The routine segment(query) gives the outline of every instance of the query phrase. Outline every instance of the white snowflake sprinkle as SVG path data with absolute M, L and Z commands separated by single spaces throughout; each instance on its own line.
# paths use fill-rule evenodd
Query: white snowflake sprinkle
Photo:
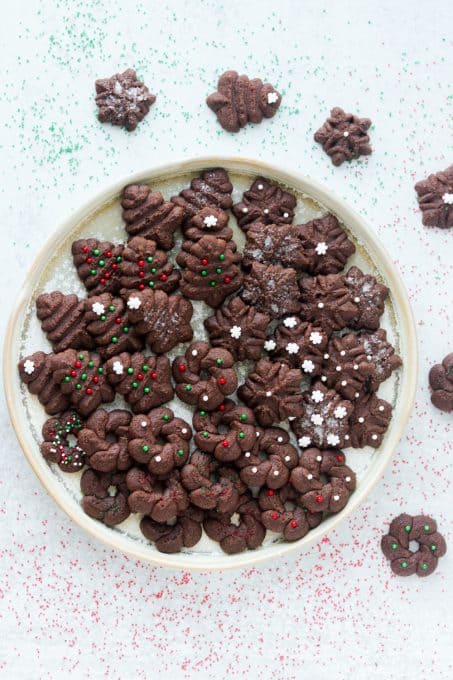
M 321 403 L 324 399 L 324 395 L 322 391 L 320 390 L 314 390 L 311 395 L 311 399 L 316 403 Z
M 311 442 L 311 438 L 307 436 L 304 436 L 300 438 L 299 437 L 298 442 L 299 446 L 303 448 L 310 446 Z
M 268 92 L 267 96 L 267 100 L 268 104 L 273 104 L 277 102 L 278 100 L 278 94 L 275 92 Z
M 267 391 L 266 393 L 266 397 L 270 397 L 272 396 L 272 392 L 271 391 Z
M 231 337 L 235 339 L 239 339 L 241 336 L 242 330 L 240 326 L 236 325 L 235 325 L 231 327 L 230 332 Z
M 327 437 L 327 443 L 332 446 L 336 446 L 339 444 L 340 440 L 338 436 L 334 434 L 328 434 Z
M 321 344 L 323 338 L 322 334 L 316 331 L 310 334 L 309 339 L 312 344 L 315 345 Z
M 453 193 L 444 193 L 442 197 L 444 204 L 449 205 L 453 205 Z
M 291 317 L 287 317 L 283 322 L 284 326 L 288 328 L 294 328 L 297 324 L 297 318 L 293 316 Z
M 124 367 L 122 363 L 119 361 L 115 361 L 112 366 L 112 368 L 113 372 L 117 375 L 122 375 L 124 371 Z
M 347 412 L 346 408 L 342 406 L 338 406 L 334 411 L 334 417 L 338 419 L 342 419 L 347 416 Z
M 100 316 L 104 314 L 105 312 L 105 307 L 102 303 L 98 302 L 96 302 L 92 304 L 92 310 L 96 315 Z
M 313 414 L 310 419 L 313 424 L 318 426 L 323 424 L 324 420 L 322 416 L 319 414 Z
M 217 217 L 213 215 L 209 215 L 204 218 L 203 223 L 207 228 L 215 227 L 217 225 L 218 221 Z
M 296 354 L 300 351 L 298 350 L 300 349 L 298 344 L 293 342 L 291 342 L 287 344 L 285 350 L 290 354 Z
M 134 296 L 133 296 L 128 299 L 127 305 L 129 309 L 139 309 L 141 305 L 141 301 L 138 297 Z
M 30 375 L 34 372 L 35 366 L 34 362 L 32 360 L 28 359 L 24 362 L 23 368 L 24 372 L 28 375 Z
M 271 351 L 275 349 L 276 347 L 276 342 L 272 339 L 268 339 L 270 340 L 265 341 L 264 345 L 264 349 L 267 351 Z
M 310 360 L 304 360 L 304 361 L 301 366 L 303 371 L 306 373 L 311 373 L 313 372 L 315 368 L 315 364 Z
M 326 243 L 324 242 L 319 242 L 316 246 L 315 251 L 317 254 L 318 255 L 324 255 L 327 253 L 328 247 Z

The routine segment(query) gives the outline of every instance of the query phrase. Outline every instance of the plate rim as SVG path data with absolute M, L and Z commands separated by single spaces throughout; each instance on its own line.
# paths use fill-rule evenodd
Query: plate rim
M 7 325 L 4 342 L 3 363 L 5 397 L 10 419 L 18 441 L 31 467 L 48 494 L 76 525 L 106 546 L 156 566 L 192 571 L 220 571 L 254 566 L 272 559 L 301 551 L 317 542 L 357 510 L 380 480 L 393 455 L 409 420 L 415 399 L 418 371 L 418 347 L 415 321 L 405 285 L 397 268 L 369 223 L 344 200 L 318 181 L 293 169 L 287 170 L 277 165 L 244 156 L 208 155 L 185 159 L 146 168 L 119 180 L 96 192 L 76 210 L 63 220 L 47 239 L 35 257 L 22 284 Z M 56 240 L 64 236 L 102 205 L 111 200 L 128 184 L 144 181 L 150 182 L 164 175 L 194 173 L 210 167 L 223 167 L 228 171 L 262 174 L 312 197 L 324 207 L 339 217 L 365 245 L 370 245 L 372 252 L 379 257 L 379 270 L 391 285 L 391 294 L 397 314 L 404 363 L 397 402 L 398 410 L 398 422 L 394 422 L 384 442 L 370 478 L 363 482 L 340 513 L 333 515 L 298 541 L 271 544 L 262 549 L 247 551 L 234 555 L 218 555 L 214 558 L 202 555 L 149 553 L 146 544 L 133 544 L 130 539 L 86 515 L 78 504 L 75 509 L 73 501 L 52 472 L 50 467 L 40 465 L 37 453 L 30 447 L 20 424 L 20 403 L 16 401 L 16 391 L 18 383 L 14 339 L 16 326 L 20 323 L 29 299 L 47 262 L 49 249 Z

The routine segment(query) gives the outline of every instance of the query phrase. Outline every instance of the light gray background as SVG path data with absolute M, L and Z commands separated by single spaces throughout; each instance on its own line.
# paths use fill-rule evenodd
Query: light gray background
M 401 511 L 432 513 L 448 540 L 452 535 L 451 486 L 452 481 L 451 418 L 430 406 L 427 368 L 453 349 L 452 296 L 453 234 L 422 226 L 413 189 L 414 182 L 451 164 L 451 36 L 452 13 L 450 2 L 339 1 L 141 2 L 126 0 L 19 0 L 3 5 L 1 26 L 0 231 L 2 238 L 0 303 L 2 332 L 24 277 L 41 243 L 70 212 L 109 183 L 148 166 L 204 153 L 237 153 L 266 160 L 308 174 L 332 188 L 370 221 L 401 271 L 411 297 L 419 335 L 420 373 L 416 407 L 408 429 L 382 482 L 349 521 L 305 553 L 254 569 L 220 574 L 185 574 L 152 568 L 98 546 L 69 522 L 42 490 L 21 453 L 3 406 L 1 415 L 2 471 L 0 478 L 0 676 L 6 678 L 182 678 L 311 678 L 412 680 L 432 675 L 440 680 L 453 678 L 451 593 L 453 584 L 451 555 L 444 557 L 437 572 L 428 579 L 394 579 L 379 550 L 379 540 L 390 519 Z M 233 135 L 223 132 L 203 102 L 226 67 L 271 81 L 285 96 L 276 118 Z M 148 117 L 133 134 L 97 123 L 93 95 L 94 79 L 134 66 L 158 98 Z M 311 137 L 335 104 L 372 119 L 372 157 L 335 169 Z

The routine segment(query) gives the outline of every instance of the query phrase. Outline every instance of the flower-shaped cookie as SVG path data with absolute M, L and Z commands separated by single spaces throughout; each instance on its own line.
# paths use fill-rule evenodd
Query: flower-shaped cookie
M 249 273 L 244 278 L 241 296 L 245 302 L 256 307 L 259 311 L 268 315 L 275 319 L 279 318 L 287 314 L 297 313 L 300 308 L 296 271 L 292 268 L 269 264 L 262 264 L 258 262 L 254 262 Z
M 322 327 L 328 331 L 341 330 L 350 324 L 359 314 L 359 307 L 354 301 L 352 293 L 346 284 L 345 277 L 340 274 L 331 274 L 327 275 L 319 275 L 315 277 L 302 277 L 299 282 L 301 294 L 300 318 Z
M 131 511 L 147 515 L 156 522 L 161 523 L 171 522 L 189 508 L 188 496 L 180 481 L 180 472 L 175 470 L 163 480 L 158 479 L 150 473 L 134 466 L 128 472 L 126 478 L 127 488 L 129 492 L 128 503 Z
M 43 441 L 40 447 L 41 452 L 44 458 L 50 462 L 56 463 L 65 472 L 80 472 L 86 461 L 86 453 L 78 443 L 71 443 L 70 438 L 77 437 L 83 426 L 82 420 L 75 411 L 69 411 L 58 417 L 52 417 L 46 420 L 42 428 L 42 433 Z
M 233 233 L 232 228 L 228 226 L 229 216 L 225 211 L 219 208 L 211 207 L 207 206 L 195 214 L 189 221 L 184 224 L 183 229 L 186 239 L 194 241 L 200 240 L 203 236 L 210 235 L 214 235 L 218 238 L 228 241 L 232 240 Z
M 355 246 L 339 223 L 336 217 L 330 213 L 321 218 L 313 220 L 298 227 L 305 255 L 309 260 L 305 270 L 314 275 L 323 274 L 332 274 L 340 272 L 346 264 L 347 260 L 355 251 Z
M 437 408 L 443 411 L 450 412 L 453 410 L 453 352 L 445 357 L 441 364 L 437 364 L 432 367 L 429 374 L 429 382 L 432 390 L 431 401 Z
M 345 334 L 347 335 L 331 337 L 324 356 L 321 379 L 327 386 L 333 388 L 346 399 L 357 400 L 365 390 L 374 372 L 374 364 L 368 360 L 364 347 L 358 336 L 352 333 Z
M 261 522 L 261 513 L 257 501 L 246 492 L 241 497 L 233 513 L 219 514 L 221 513 L 210 512 L 204 521 L 203 526 L 209 538 L 218 542 L 222 550 L 230 555 L 248 549 L 254 549 L 260 546 L 265 536 L 265 530 Z
M 122 472 L 114 472 L 112 473 L 100 472 L 90 468 L 82 473 L 81 482 L 81 489 L 83 496 L 82 503 L 82 507 L 86 514 L 93 518 L 98 520 L 109 526 L 114 526 L 121 523 L 129 517 L 130 511 L 128 504 L 128 490 L 126 484 L 126 475 Z
M 271 489 L 262 489 L 259 494 L 258 499 L 259 504 L 262 511 L 261 520 L 266 529 L 277 533 L 281 533 L 286 541 L 294 541 L 299 539 L 306 535 L 310 529 L 319 525 L 323 517 L 323 512 L 310 512 L 298 504 L 300 495 L 289 482 L 282 488 L 277 490 Z
M 421 577 L 429 576 L 436 568 L 438 564 L 438 559 L 446 554 L 446 544 L 444 538 L 437 530 L 437 524 L 431 517 L 422 515 L 414 516 L 403 513 L 394 519 L 390 524 L 389 533 L 382 538 L 381 548 L 385 556 L 391 563 L 391 569 L 398 576 L 408 576 L 415 573 Z M 419 547 L 417 551 L 411 550 L 410 545 L 411 540 L 417 542 Z
M 232 210 L 242 230 L 246 232 L 252 224 L 257 222 L 264 225 L 271 224 L 291 224 L 293 220 L 295 207 L 297 202 L 295 196 L 276 185 L 259 176 L 244 193 L 241 201 L 233 206 Z
M 185 488 L 189 493 L 189 497 L 192 504 L 205 510 L 214 510 L 219 513 L 233 513 L 238 505 L 241 495 L 247 489 L 240 479 L 237 470 L 220 466 L 210 455 L 196 450 L 192 455 L 189 463 L 185 465 L 181 473 L 181 479 Z
M 203 511 L 190 505 L 186 510 L 182 511 L 172 523 L 164 523 L 156 522 L 148 516 L 143 517 L 140 523 L 140 529 L 143 534 L 148 540 L 153 541 L 156 548 L 161 552 L 169 554 L 178 552 L 184 548 L 190 548 L 196 545 L 202 537 L 202 531 Z
M 291 267 L 297 270 L 305 269 L 309 263 L 309 258 L 305 252 L 300 227 L 295 225 L 277 224 L 264 225 L 257 222 L 251 225 L 246 234 L 246 241 L 243 253 L 243 266 L 248 268 L 256 261 L 266 264 L 278 264 Z
M 384 311 L 385 303 L 389 290 L 385 285 L 378 283 L 374 276 L 365 274 L 356 266 L 350 268 L 344 277 L 344 281 L 351 293 L 354 302 L 358 308 L 358 312 L 348 325 L 353 328 L 358 329 L 364 328 L 374 330 L 378 329 L 381 317 Z
M 319 130 L 318 129 L 314 136 L 315 141 L 322 144 L 324 150 L 331 158 L 332 162 L 335 166 L 339 166 L 345 161 L 350 161 L 357 158 L 362 155 L 368 155 L 372 152 L 367 131 L 371 125 L 371 120 L 367 118 L 360 118 L 352 114 L 346 113 L 339 107 L 336 107 L 331 110 L 330 116 Z
M 387 335 L 385 330 L 381 328 L 372 333 L 360 332 L 358 337 L 365 350 L 366 356 L 368 361 L 374 364 L 374 370 L 368 382 L 368 386 L 371 391 L 377 391 L 380 384 L 390 377 L 393 371 L 402 366 L 402 360 L 395 352 L 394 348 L 387 340 Z
M 320 327 L 306 321 L 301 321 L 299 317 L 291 316 L 284 319 L 282 323 L 277 326 L 274 332 L 274 337 L 267 340 L 264 347 L 270 352 L 273 358 L 278 357 L 284 360 L 294 367 L 300 368 L 305 375 L 312 377 L 320 374 L 322 363 L 330 334 Z
M 436 226 L 442 228 L 449 228 L 453 227 L 453 165 L 451 165 L 445 170 L 428 176 L 425 180 L 418 182 L 415 186 L 415 190 L 418 195 L 418 201 L 420 209 L 422 212 L 422 221 L 425 226 Z
M 392 408 L 391 404 L 384 400 L 377 397 L 373 392 L 365 395 L 354 404 L 354 410 L 350 418 L 350 436 L 349 445 L 355 448 L 362 448 L 368 445 L 378 449 L 388 428 L 392 415 Z
M 118 73 L 109 78 L 99 79 L 95 82 L 96 96 L 96 103 L 99 108 L 98 117 L 102 123 L 109 122 L 114 125 L 125 127 L 129 131 L 134 131 L 138 124 L 148 113 L 156 98 L 137 77 L 135 70 L 129 68 L 122 73 Z
M 278 489 L 284 486 L 289 480 L 290 472 L 298 463 L 298 452 L 289 442 L 289 436 L 286 430 L 276 427 L 266 429 L 262 431 L 257 431 L 258 435 L 255 446 L 250 450 L 245 452 L 235 463 L 241 469 L 240 476 L 242 481 L 250 488 L 265 486 L 271 489 Z
M 133 462 L 128 453 L 128 429 L 132 416 L 130 412 L 122 409 L 116 409 L 109 412 L 103 409 L 97 409 L 88 419 L 79 433 L 78 438 L 78 443 L 87 454 L 90 467 L 101 472 L 111 472 L 124 471 L 130 468 Z
M 244 454 L 255 448 L 260 431 L 256 425 L 253 411 L 246 407 L 235 404 L 232 400 L 226 399 L 217 410 L 209 412 L 201 410 L 193 415 L 193 424 L 195 429 L 194 440 L 196 445 L 200 450 L 214 455 L 217 460 L 224 462 L 236 461 Z
M 349 418 L 353 410 L 351 402 L 343 399 L 335 390 L 327 388 L 320 380 L 313 383 L 309 389 L 303 393 L 303 415 L 291 420 L 291 426 L 298 438 L 298 443 L 303 449 L 314 445 L 320 447 L 342 447 L 349 441 Z

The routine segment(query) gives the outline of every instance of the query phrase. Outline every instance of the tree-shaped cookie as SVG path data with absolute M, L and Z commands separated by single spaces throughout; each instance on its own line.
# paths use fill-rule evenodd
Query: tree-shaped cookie
M 255 262 L 279 264 L 293 268 L 297 270 L 305 269 L 310 262 L 305 252 L 299 226 L 282 224 L 278 225 L 264 225 L 257 222 L 251 225 L 247 232 L 247 237 L 243 255 L 243 263 L 245 267 L 249 267 Z
M 265 264 L 254 262 L 249 273 L 244 278 L 241 296 L 244 301 L 256 307 L 257 310 L 275 319 L 288 314 L 297 313 L 300 308 L 296 270 L 279 265 Z
M 228 225 L 229 218 L 227 213 L 222 209 L 214 207 L 205 207 L 193 216 L 183 227 L 185 238 L 193 241 L 197 241 L 206 235 L 213 235 L 226 241 L 232 240 L 233 232 Z
M 221 126 L 229 132 L 237 132 L 248 123 L 259 123 L 265 118 L 272 118 L 279 108 L 281 101 L 281 95 L 270 83 L 264 83 L 258 78 L 250 79 L 245 75 L 239 76 L 237 72 L 231 70 L 222 74 L 218 81 L 218 90 L 210 95 L 206 101 L 208 106 L 216 115 Z
M 260 312 L 252 306 L 248 305 L 239 297 L 233 297 L 229 302 L 216 310 L 213 316 L 207 318 L 204 322 L 205 327 L 209 334 L 211 343 L 215 347 L 222 347 L 228 350 L 236 360 L 242 361 L 248 359 L 256 360 L 260 357 L 266 337 L 266 330 L 270 320 L 270 316 Z
M 143 348 L 143 340 L 137 333 L 130 321 L 126 304 L 122 298 L 113 296 L 109 293 L 104 293 L 100 295 L 88 298 L 85 302 L 85 316 L 88 331 L 98 352 L 104 360 L 120 352 L 127 351 L 134 352 Z
M 142 236 L 156 242 L 158 246 L 164 250 L 170 250 L 174 245 L 174 233 L 181 224 L 184 217 L 184 211 L 173 203 L 165 200 L 160 192 L 152 192 L 149 186 L 145 184 L 133 184 L 125 187 L 122 194 L 121 203 L 123 210 L 122 216 L 125 222 L 126 231 L 132 236 Z
M 173 398 L 174 392 L 171 380 L 170 364 L 167 357 L 159 356 L 147 356 L 140 352 L 132 354 L 124 352 L 109 359 L 105 365 L 105 373 L 109 382 L 119 394 L 123 395 L 134 413 L 146 413 L 151 409 L 157 407 Z
M 218 307 L 227 296 L 239 288 L 242 282 L 242 275 L 238 264 L 241 260 L 241 256 L 237 251 L 234 241 L 225 241 L 212 236 L 203 236 L 198 242 L 184 241 L 181 252 L 177 256 L 176 260 L 182 269 L 182 277 L 180 283 L 180 288 L 184 295 L 194 300 L 203 300 L 212 307 Z
M 238 392 L 239 397 L 253 410 L 259 424 L 264 427 L 268 427 L 289 417 L 299 416 L 303 413 L 302 396 L 300 390 L 302 375 L 301 371 L 279 362 L 273 362 L 262 359 L 256 363 L 254 368 L 248 375 L 244 384 L 239 387 Z
M 229 179 L 228 173 L 222 168 L 212 168 L 202 172 L 200 176 L 191 180 L 190 188 L 182 190 L 178 195 L 171 198 L 172 202 L 184 210 L 186 219 L 189 219 L 206 207 L 213 207 L 226 210 L 232 207 L 232 196 L 233 186 Z
M 76 240 L 72 245 L 72 251 L 73 261 L 79 277 L 87 289 L 89 295 L 96 295 L 105 292 L 115 292 L 119 289 L 118 272 L 118 266 L 122 259 L 122 253 L 123 245 L 114 245 L 112 242 L 100 241 L 94 238 Z
M 140 236 L 136 236 L 130 239 L 124 247 L 122 261 L 119 266 L 119 281 L 123 295 L 127 289 L 143 290 L 147 287 L 154 289 L 161 289 L 168 293 L 173 292 L 178 286 L 180 272 L 174 268 L 164 252 L 158 249 L 154 241 Z
M 53 381 L 51 361 L 53 354 L 47 354 L 41 351 L 37 351 L 21 360 L 18 365 L 19 373 L 21 379 L 27 387 L 30 393 L 37 396 L 39 401 L 43 405 L 46 412 L 50 415 L 54 415 L 65 411 L 68 407 L 70 402 L 68 396 L 61 391 L 60 385 Z
M 191 340 L 193 336 L 192 328 L 190 323 L 193 310 L 191 302 L 180 295 L 168 295 L 162 290 L 145 289 L 145 290 L 130 294 L 127 300 L 128 314 L 137 332 L 145 336 L 147 345 L 157 354 L 162 354 L 168 351 L 181 342 L 186 342 Z
M 289 224 L 293 221 L 294 213 L 297 201 L 295 196 L 284 190 L 277 185 L 266 180 L 262 177 L 258 177 L 244 194 L 241 201 L 233 206 L 233 212 L 241 229 L 245 231 L 255 222 L 262 224 Z
M 42 330 L 46 333 L 47 338 L 52 344 L 55 351 L 60 352 L 71 347 L 75 349 L 82 348 L 89 349 L 93 348 L 93 341 L 86 329 L 87 324 L 84 314 L 85 301 L 81 300 L 74 294 L 65 295 L 58 291 L 44 293 L 38 296 L 36 303 L 37 316 L 41 323 Z
M 347 260 L 355 251 L 355 246 L 339 223 L 335 215 L 330 214 L 298 226 L 301 241 L 306 255 L 309 261 L 306 269 L 311 275 L 339 273 L 346 264 Z
M 70 402 L 81 416 L 87 417 L 103 403 L 111 402 L 114 398 L 114 391 L 108 382 L 103 367 L 98 356 L 85 351 L 81 352 L 73 349 L 68 350 L 51 356 L 50 364 L 52 371 L 53 380 L 59 385 L 62 393 L 68 397 Z
M 303 277 L 299 282 L 301 293 L 300 317 L 304 320 L 313 322 L 330 332 L 334 330 L 340 330 L 348 326 L 359 313 L 359 308 L 350 289 L 346 283 L 345 277 L 339 274 L 330 274 L 313 277 Z
M 345 161 L 350 161 L 357 158 L 362 155 L 368 155 L 372 153 L 367 132 L 371 125 L 371 120 L 367 118 L 360 118 L 350 113 L 346 113 L 339 107 L 335 107 L 323 125 L 314 135 L 315 141 L 321 144 L 324 150 L 331 158 L 332 163 L 336 166 L 340 165 Z

